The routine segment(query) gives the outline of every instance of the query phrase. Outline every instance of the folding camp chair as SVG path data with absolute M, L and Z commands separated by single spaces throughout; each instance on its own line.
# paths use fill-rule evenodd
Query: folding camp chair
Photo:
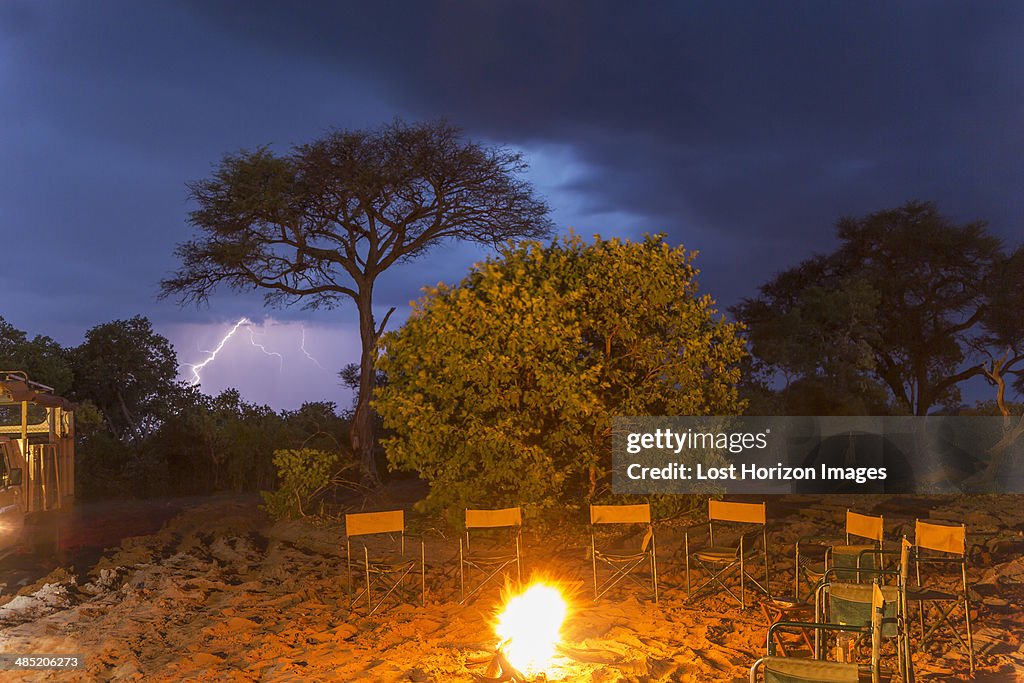
M 389 596 L 405 593 L 413 594 L 412 589 L 403 592 L 404 582 L 417 571 L 417 559 L 406 555 L 404 514 L 403 510 L 381 512 L 346 514 L 345 518 L 346 534 L 346 556 L 350 604 L 354 606 L 357 600 L 365 594 L 367 602 L 368 615 L 372 615 Z M 420 578 L 420 604 L 425 604 L 425 551 L 422 539 L 418 567 Z M 353 569 L 361 569 L 364 575 L 363 584 L 358 594 L 353 595 Z M 374 586 L 378 586 L 385 592 L 374 601 Z M 359 557 L 358 546 L 353 557 L 353 542 L 362 549 L 362 557 Z
M 885 600 L 885 622 L 882 626 L 879 635 L 881 639 L 895 642 L 896 656 L 902 680 L 908 681 L 908 670 L 912 671 L 909 653 L 908 629 L 905 614 L 905 585 L 897 578 L 895 585 L 881 585 L 881 575 L 900 576 L 899 570 L 866 570 L 880 576 L 874 584 L 837 581 L 831 580 L 836 572 L 830 568 L 816 592 L 817 623 L 862 627 L 871 623 L 874 594 L 876 590 L 881 590 Z M 824 646 L 819 633 L 816 638 L 816 652 L 820 659 L 824 653 Z M 837 644 L 843 651 L 856 645 L 855 641 L 844 642 L 841 635 Z
M 688 528 L 684 535 L 684 552 L 686 560 L 686 578 L 688 599 L 693 599 L 708 587 L 718 586 L 739 602 L 742 608 L 746 609 L 746 585 L 747 579 L 766 596 L 770 594 L 765 503 L 744 503 L 709 500 L 708 525 L 708 546 L 691 551 Z M 747 570 L 748 562 L 757 555 L 756 548 L 759 537 L 763 548 L 765 575 L 765 585 L 760 584 Z M 691 592 L 690 566 L 692 561 L 711 575 L 700 587 Z M 739 591 L 738 597 L 724 581 L 734 570 L 738 569 Z M 742 529 L 738 537 L 731 543 L 723 539 L 723 526 Z M 718 542 L 715 537 L 716 521 L 719 527 Z
M 634 505 L 590 505 L 591 537 L 591 552 L 594 576 L 594 592 L 596 601 L 626 578 L 641 585 L 632 574 L 635 570 L 641 570 L 649 561 L 654 599 L 658 603 L 658 589 L 655 539 L 649 504 L 638 504 Z M 640 526 L 643 532 L 642 538 L 623 538 L 617 543 L 599 547 L 597 539 L 597 526 L 612 524 Z M 598 579 L 598 562 L 607 566 L 612 573 L 599 584 Z
M 975 671 L 975 660 L 967 574 L 966 529 L 964 525 L 915 520 L 914 556 L 916 573 L 916 587 L 909 589 L 907 597 L 908 601 L 918 603 L 921 634 L 921 647 L 925 650 L 932 635 L 945 623 L 959 643 L 968 653 L 970 673 Z M 960 577 L 945 576 L 945 581 L 937 580 L 932 584 L 938 588 L 922 586 L 921 569 L 922 564 L 941 565 L 960 565 Z M 962 606 L 965 617 L 967 639 L 965 641 L 952 619 L 957 606 Z M 926 633 L 925 628 L 926 612 L 937 614 L 937 618 Z
M 514 565 L 517 583 L 521 583 L 521 553 L 522 515 L 519 507 L 494 510 L 481 510 L 467 509 L 465 513 L 466 539 L 460 538 L 460 579 L 461 603 L 467 600 L 493 579 L 507 575 Z M 471 591 L 466 592 L 466 569 L 480 571 L 485 576 Z M 476 542 L 471 539 L 473 532 L 478 536 Z
M 869 569 L 875 569 L 874 561 L 882 557 L 871 551 L 882 548 L 884 524 L 883 517 L 858 513 L 848 509 L 846 513 L 846 526 L 845 541 L 820 537 L 810 537 L 798 540 L 795 547 L 795 559 L 794 594 L 797 600 L 801 600 L 800 577 L 802 575 L 810 588 L 810 597 L 823 577 L 826 570 L 833 565 L 839 568 L 855 569 L 862 567 Z M 837 578 L 844 580 L 851 580 L 858 576 L 855 572 L 845 571 L 837 574 Z M 801 548 L 809 545 L 824 549 L 822 554 L 801 552 Z M 869 540 L 870 544 L 856 543 L 857 539 Z
M 764 683 L 859 683 L 863 674 L 870 674 L 872 683 L 878 683 L 882 680 L 881 669 L 881 637 L 884 619 L 883 615 L 886 603 L 883 592 L 878 585 L 872 584 L 871 616 L 868 626 L 858 626 L 821 623 L 779 622 L 770 627 L 767 639 L 768 656 L 757 660 L 750 670 L 749 683 L 756 683 L 758 670 L 762 670 Z M 871 638 L 871 657 L 869 666 L 855 663 L 835 662 L 813 659 L 778 657 L 774 654 L 774 631 L 785 628 L 813 629 L 822 632 L 848 632 L 869 634 Z

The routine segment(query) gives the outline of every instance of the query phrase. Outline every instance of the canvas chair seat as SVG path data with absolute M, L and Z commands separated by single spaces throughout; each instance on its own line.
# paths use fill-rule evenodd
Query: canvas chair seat
M 368 570 L 372 573 L 390 573 L 410 565 L 415 565 L 418 561 L 407 556 L 403 557 L 400 552 L 391 552 L 385 554 L 371 555 Z M 352 565 L 362 570 L 366 568 L 366 563 L 358 557 L 353 558 Z
M 642 534 L 627 534 L 609 540 L 600 548 L 595 549 L 599 557 L 601 557 L 611 560 L 617 558 L 624 560 L 634 558 L 647 552 L 649 541 L 646 545 Z
M 938 602 L 961 601 L 962 595 L 934 589 L 921 589 L 909 588 L 907 592 L 907 597 L 908 601 L 933 601 Z
M 496 544 L 489 546 L 479 547 L 479 541 L 477 541 L 471 549 L 464 552 L 463 557 L 464 562 L 476 564 L 481 564 L 502 563 L 516 560 L 517 555 L 514 551 Z
M 816 583 L 821 580 L 824 576 L 826 569 L 824 561 L 806 560 L 808 561 L 801 561 L 801 568 L 809 581 Z
M 708 548 L 703 549 L 693 552 L 692 556 L 706 563 L 728 563 L 732 562 L 738 558 L 738 547 L 727 547 L 713 546 Z M 753 552 L 747 552 L 746 555 L 751 556 Z
M 606 552 L 598 551 L 597 557 L 606 561 L 613 562 L 628 562 L 645 555 L 646 553 L 641 551 L 627 552 Z

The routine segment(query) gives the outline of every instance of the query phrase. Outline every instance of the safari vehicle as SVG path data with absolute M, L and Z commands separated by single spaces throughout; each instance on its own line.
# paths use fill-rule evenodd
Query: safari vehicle
M 10 440 L 6 437 L 0 437 L 0 557 L 8 552 L 19 539 L 24 525 L 25 512 L 22 500 L 21 489 L 23 478 L 23 463 L 18 442 Z
M 63 509 L 74 499 L 74 430 L 73 407 L 67 400 L 55 394 L 52 388 L 30 380 L 24 371 L 0 371 L 0 556 L 10 552 L 19 542 L 27 514 Z

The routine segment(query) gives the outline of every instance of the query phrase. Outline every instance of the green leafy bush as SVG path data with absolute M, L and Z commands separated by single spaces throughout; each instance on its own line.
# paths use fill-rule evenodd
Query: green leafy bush
M 379 389 L 375 405 L 392 437 L 383 441 L 391 466 L 418 472 L 431 486 L 424 511 L 455 510 L 467 505 L 525 504 L 538 509 L 583 503 L 607 488 L 611 462 L 611 418 L 616 415 L 679 415 L 734 414 L 743 408 L 735 387 L 744 350 L 737 327 L 717 317 L 710 297 L 698 294 L 692 252 L 666 244 L 662 236 L 648 236 L 641 243 L 597 238 L 592 245 L 575 236 L 546 246 L 536 242 L 506 247 L 499 257 L 478 265 L 459 285 L 430 288 L 401 329 L 384 337 L 378 369 L 387 373 L 388 385 Z
M 261 491 L 265 504 L 265 508 L 275 519 L 306 515 L 315 497 L 329 487 L 341 462 L 341 454 L 308 448 L 275 450 L 273 461 L 280 479 L 280 487 L 275 491 Z

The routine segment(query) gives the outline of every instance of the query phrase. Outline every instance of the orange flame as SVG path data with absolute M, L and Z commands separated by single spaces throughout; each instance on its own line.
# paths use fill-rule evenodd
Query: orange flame
M 532 676 L 543 672 L 551 666 L 556 647 L 561 639 L 560 631 L 568 611 L 568 604 L 557 587 L 543 583 L 535 583 L 522 593 L 510 598 L 506 603 L 504 611 L 497 618 L 496 633 L 502 641 L 501 646 L 509 663 L 527 675 Z

